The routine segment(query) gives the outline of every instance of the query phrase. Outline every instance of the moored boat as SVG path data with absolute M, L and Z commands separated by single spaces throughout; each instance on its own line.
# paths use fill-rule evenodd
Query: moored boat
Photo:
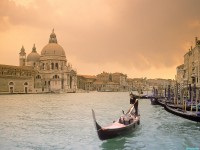
M 187 105 L 185 106 L 181 104 L 177 105 L 177 104 L 170 103 L 172 104 L 168 103 L 168 106 L 175 109 L 185 109 L 188 111 L 196 111 L 196 105 L 192 105 L 191 107 L 191 105 Z M 200 104 L 197 105 L 197 110 L 200 111 Z M 187 108 L 185 108 L 185 107 L 186 107 Z
M 151 105 L 160 105 L 158 103 L 158 99 L 156 98 L 152 98 L 150 99 L 151 101 Z
M 132 106 L 128 111 L 127 113 L 121 116 L 118 120 L 114 122 L 110 125 L 105 127 L 102 127 L 97 123 L 95 115 L 94 110 L 92 110 L 93 118 L 97 132 L 99 139 L 102 140 L 110 139 L 118 136 L 123 135 L 127 133 L 129 133 L 135 129 L 140 123 L 140 115 L 135 116 L 135 114 L 133 112 L 134 106 Z
M 162 106 L 163 108 L 165 105 L 165 100 L 163 99 L 158 99 L 157 101 L 158 105 Z
M 166 104 L 165 106 L 165 110 L 173 114 L 189 120 L 197 122 L 200 122 L 200 112 L 196 112 L 186 111 L 182 109 L 178 109 L 180 108 L 176 109 L 171 107 Z

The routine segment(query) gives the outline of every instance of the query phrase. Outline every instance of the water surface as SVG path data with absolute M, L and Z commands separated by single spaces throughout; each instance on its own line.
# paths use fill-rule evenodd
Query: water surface
M 161 107 L 151 105 L 149 100 L 139 100 L 139 106 L 141 117 L 141 123 L 135 132 L 129 134 L 123 137 L 119 137 L 105 141 L 100 141 L 97 136 L 92 118 L 91 109 L 94 109 L 96 114 L 96 118 L 102 126 L 110 124 L 114 120 L 115 120 L 122 114 L 121 110 L 127 110 L 129 107 L 129 94 L 126 92 L 90 92 L 92 93 L 50 94 L 6 95 L 0 95 L 0 149 L 3 150 L 56 150 L 67 149 L 71 150 L 78 149 L 118 149 L 133 150 L 131 149 L 144 150 L 176 150 L 180 150 L 188 148 L 200 148 L 200 125 L 194 122 L 177 117 L 167 112 Z

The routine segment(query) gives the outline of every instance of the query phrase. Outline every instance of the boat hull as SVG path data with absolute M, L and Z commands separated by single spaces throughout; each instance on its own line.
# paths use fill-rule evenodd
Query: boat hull
M 128 133 L 130 133 L 135 130 L 136 127 L 140 124 L 139 119 L 138 121 L 131 124 L 125 127 L 116 129 L 106 129 L 102 128 L 97 131 L 98 132 L 98 136 L 100 140 L 104 140 L 114 138 L 118 136 L 122 136 Z
M 136 116 L 136 117 L 130 124 L 126 125 L 119 123 L 120 122 L 119 120 L 115 122 L 110 126 L 106 127 L 102 127 L 98 124 L 96 120 L 94 111 L 92 109 L 93 118 L 94 122 L 97 132 L 98 136 L 100 140 L 105 140 L 117 137 L 118 136 L 123 135 L 129 133 L 131 133 L 140 123 L 140 116 Z M 117 127 L 112 127 L 114 126 L 119 126 Z M 129 110 L 130 112 L 130 109 Z
M 156 98 L 152 98 L 150 99 L 151 101 L 151 105 L 160 105 L 158 103 L 158 99 Z
M 165 100 L 161 99 L 159 99 L 157 100 L 158 104 L 159 105 L 163 107 L 165 107 Z
M 186 119 L 197 122 L 200 122 L 200 116 L 196 115 L 195 113 L 184 111 L 181 109 L 177 110 L 177 109 L 172 108 L 166 104 L 165 106 L 165 110 L 173 114 Z

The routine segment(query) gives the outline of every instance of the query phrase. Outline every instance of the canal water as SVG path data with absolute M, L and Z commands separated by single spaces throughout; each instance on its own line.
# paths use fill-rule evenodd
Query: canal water
M 183 150 L 191 148 L 198 150 L 200 149 L 200 124 L 180 118 L 168 113 L 162 107 L 150 105 L 150 100 L 145 99 L 139 100 L 139 108 L 141 116 L 141 124 L 135 131 L 123 137 L 119 137 L 104 141 L 99 141 L 93 122 L 91 109 L 94 109 L 99 124 L 103 126 L 110 124 L 122 114 L 122 110 L 126 111 L 129 107 L 129 96 L 128 92 L 93 92 L 89 93 L 78 93 L 56 94 L 43 94 L 11 95 L 0 95 L 0 150 L 60 150 L 64 149 L 69 150 L 75 150 L 79 149 L 90 150 L 106 149 L 110 150 L 115 149 L 122 150 L 120 149 L 130 150 L 135 149 L 140 150 Z

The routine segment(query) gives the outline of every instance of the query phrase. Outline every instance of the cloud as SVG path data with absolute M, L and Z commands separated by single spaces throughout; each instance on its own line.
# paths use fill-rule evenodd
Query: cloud
M 13 34 L 9 31 L 20 31 L 21 40 L 20 45 L 24 41 L 28 43 L 35 43 L 38 47 L 38 53 L 47 44 L 49 35 L 53 27 L 58 37 L 58 43 L 61 44 L 66 51 L 67 57 L 70 61 L 70 57 L 75 61 L 73 66 L 78 65 L 77 69 L 81 68 L 83 72 L 90 72 L 90 67 L 83 70 L 81 65 L 90 66 L 100 65 L 117 71 L 122 70 L 132 73 L 139 72 L 143 73 L 154 70 L 163 70 L 163 68 L 176 70 L 176 66 L 183 63 L 183 57 L 185 53 L 190 47 L 187 48 L 188 45 L 193 44 L 194 37 L 200 35 L 200 30 L 199 26 L 200 18 L 199 9 L 200 1 L 196 0 L 162 0 L 128 0 L 124 1 L 120 0 L 56 0 L 34 0 L 28 1 L 8 0 L 0 0 L 0 36 L 4 31 Z M 28 33 L 31 35 L 28 39 L 23 39 Z M 5 40 L 4 42 L 9 42 Z

